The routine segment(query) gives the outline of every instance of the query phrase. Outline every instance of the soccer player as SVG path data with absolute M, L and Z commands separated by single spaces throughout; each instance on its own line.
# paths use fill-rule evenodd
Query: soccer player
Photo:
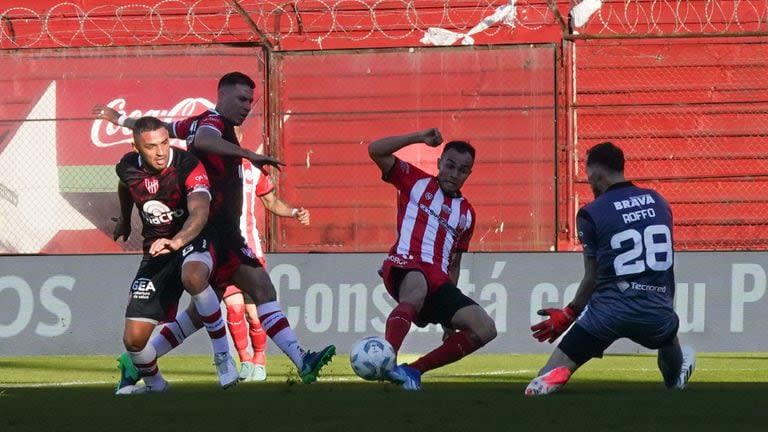
M 480 348 L 496 337 L 495 323 L 485 310 L 459 290 L 457 284 L 460 268 L 461 254 L 467 250 L 473 233 L 476 219 L 474 210 L 459 190 L 471 173 L 475 158 L 475 150 L 469 143 L 461 141 L 447 142 L 437 163 L 438 176 L 430 175 L 411 164 L 394 156 L 395 152 L 409 145 L 423 143 L 431 147 L 438 147 L 443 141 L 440 131 L 434 128 L 404 135 L 386 137 L 370 143 L 368 150 L 371 158 L 381 170 L 384 181 L 392 184 L 398 191 L 397 206 L 397 238 L 380 271 L 387 291 L 398 303 L 386 320 L 385 337 L 397 353 L 413 322 L 421 328 L 430 323 L 441 324 L 446 332 L 441 345 L 412 363 L 395 366 L 390 375 L 390 380 L 408 390 L 420 390 L 422 373 L 456 361 Z
M 241 381 L 266 381 L 266 355 L 267 337 L 260 323 L 256 307 L 252 298 L 233 285 L 226 287 L 223 297 L 227 313 L 227 325 L 241 364 L 239 377 Z M 260 242 L 260 238 L 255 216 L 255 203 L 257 197 L 269 212 L 278 216 L 295 218 L 303 225 L 308 226 L 310 222 L 310 212 L 303 208 L 294 208 L 277 197 L 272 181 L 268 174 L 243 161 L 245 189 L 244 187 L 243 213 L 241 219 L 241 230 L 245 235 L 246 240 L 263 267 L 266 269 L 266 260 Z M 248 348 L 250 338 L 252 353 Z M 243 140 L 239 134 L 238 139 Z
M 278 167 L 283 164 L 275 159 L 240 147 L 235 128 L 244 122 L 251 110 L 255 85 L 251 78 L 241 72 L 231 72 L 221 77 L 218 83 L 216 107 L 201 114 L 165 125 L 172 138 L 186 139 L 189 151 L 198 157 L 205 167 L 211 181 L 212 204 L 210 221 L 217 231 L 217 267 L 214 274 L 217 293 L 221 296 L 225 287 L 233 283 L 255 300 L 260 321 L 266 333 L 296 366 L 304 384 L 316 381 L 319 371 L 335 355 L 335 347 L 330 345 L 317 352 L 303 349 L 276 299 L 276 291 L 267 273 L 246 243 L 240 230 L 240 220 L 243 196 L 242 159 L 246 159 L 259 168 L 268 165 Z M 167 323 L 153 342 L 160 356 L 176 346 L 202 326 L 198 311 L 192 303 L 187 310 L 179 314 L 174 322 Z M 133 128 L 135 120 L 102 105 L 97 105 L 94 110 L 98 117 L 128 128 Z M 122 379 L 127 379 L 124 366 L 131 367 L 121 360 Z
M 209 190 L 209 180 L 203 166 L 196 157 L 189 153 L 169 146 L 169 136 L 163 122 L 153 117 L 141 117 L 133 125 L 134 151 L 125 154 L 115 168 L 119 179 L 118 190 L 121 212 L 114 231 L 114 241 L 121 237 L 125 242 L 131 234 L 131 213 L 134 203 L 141 216 L 144 256 L 131 286 L 129 302 L 127 307 L 123 340 L 128 355 L 144 381 L 145 386 L 120 385 L 117 394 L 162 392 L 167 390 L 168 384 L 159 371 L 154 346 L 147 343 L 153 330 L 159 322 L 174 318 L 181 293 L 186 290 L 191 296 L 212 341 L 216 366 L 222 387 L 226 388 L 237 383 L 237 372 L 231 356 L 217 296 L 208 281 L 212 269 L 211 244 L 211 230 L 207 225 L 211 196 Z
M 579 367 L 592 358 L 602 357 L 604 351 L 617 339 L 627 338 L 647 348 L 658 350 L 658 365 L 667 389 L 684 389 L 695 367 L 695 353 L 691 347 L 681 347 L 677 336 L 679 321 L 673 307 L 674 289 L 673 219 L 669 204 L 657 191 L 636 186 L 624 178 L 624 151 L 608 141 L 596 145 L 587 151 L 586 173 L 596 200 L 581 208 L 577 215 L 578 235 L 583 247 L 585 273 L 573 301 L 563 309 L 543 309 L 538 313 L 549 318 L 531 327 L 534 337 L 541 342 L 546 340 L 551 343 L 572 325 L 538 375 L 526 388 L 525 395 L 545 395 L 559 390 Z

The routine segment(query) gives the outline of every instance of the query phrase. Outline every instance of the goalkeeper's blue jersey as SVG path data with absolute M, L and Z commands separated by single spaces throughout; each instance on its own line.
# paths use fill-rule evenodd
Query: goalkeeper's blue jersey
M 640 188 L 629 182 L 623 182 L 612 186 L 604 193 L 579 211 L 577 217 L 578 235 L 584 250 L 584 254 L 595 258 L 597 263 L 596 288 L 588 305 L 594 313 L 621 317 L 628 321 L 648 323 L 666 319 L 673 313 L 674 281 L 673 222 L 671 210 L 666 200 L 654 190 Z

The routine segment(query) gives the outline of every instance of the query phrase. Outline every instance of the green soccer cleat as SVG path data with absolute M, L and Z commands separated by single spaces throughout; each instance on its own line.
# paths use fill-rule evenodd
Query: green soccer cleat
M 330 345 L 318 352 L 306 351 L 302 357 L 303 363 L 300 373 L 300 376 L 303 383 L 308 384 L 316 381 L 320 370 L 330 361 L 335 354 L 336 349 L 334 345 Z
M 118 368 L 120 371 L 120 380 L 117 385 L 116 392 L 118 394 L 123 387 L 134 386 L 139 380 L 139 372 L 133 363 L 128 353 L 124 352 L 117 358 L 118 364 Z

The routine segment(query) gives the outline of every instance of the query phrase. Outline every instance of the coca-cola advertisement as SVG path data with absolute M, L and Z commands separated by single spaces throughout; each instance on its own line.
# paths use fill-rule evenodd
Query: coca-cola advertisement
M 244 146 L 257 150 L 263 144 L 263 71 L 261 57 L 230 49 L 207 50 L 186 47 L 179 49 L 125 49 L 60 53 L 14 53 L 0 59 L 0 66 L 14 77 L 14 82 L 0 98 L 0 253 L 11 254 L 40 254 L 135 253 L 141 250 L 141 223 L 134 211 L 131 235 L 127 242 L 113 240 L 114 217 L 119 214 L 115 165 L 126 152 L 132 151 L 130 130 L 96 118 L 91 111 L 96 104 L 103 104 L 134 118 L 149 115 L 171 122 L 215 107 L 217 80 L 225 73 L 237 70 L 248 73 L 256 82 L 253 111 L 242 129 Z M 172 145 L 185 146 L 182 140 L 172 140 Z

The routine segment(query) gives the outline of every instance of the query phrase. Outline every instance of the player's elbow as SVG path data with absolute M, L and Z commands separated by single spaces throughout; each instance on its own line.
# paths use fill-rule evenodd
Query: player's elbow
M 376 158 L 380 156 L 380 155 L 376 147 L 376 141 L 372 142 L 368 145 L 368 154 L 371 159 L 375 161 L 378 159 Z

